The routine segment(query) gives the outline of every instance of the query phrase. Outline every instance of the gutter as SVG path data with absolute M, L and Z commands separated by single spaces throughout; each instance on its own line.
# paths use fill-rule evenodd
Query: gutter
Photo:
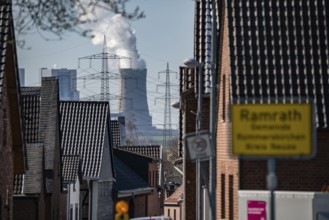
M 184 175 L 183 171 L 182 171 L 175 165 L 183 163 L 183 158 L 178 158 L 180 159 L 176 159 L 173 163 L 175 170 L 179 172 L 183 177 Z
M 146 194 L 152 193 L 154 190 L 154 188 L 148 187 L 144 188 L 141 188 L 129 190 L 122 190 L 118 191 L 118 198 L 120 198 L 132 196 Z

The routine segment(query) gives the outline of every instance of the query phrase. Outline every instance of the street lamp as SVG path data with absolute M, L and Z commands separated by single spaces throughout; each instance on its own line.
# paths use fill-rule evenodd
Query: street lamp
M 196 60 L 197 59 L 190 58 L 189 59 L 185 59 L 183 63 L 188 67 L 190 68 L 194 68 L 198 67 L 198 84 L 197 109 L 196 120 L 197 118 L 196 125 L 196 135 L 199 135 L 201 129 L 202 111 L 202 82 L 203 72 L 202 74 L 203 69 L 203 65 Z M 200 179 L 201 165 L 199 156 L 197 154 L 196 163 L 196 189 L 197 193 L 196 198 L 196 218 L 197 220 L 201 219 L 201 209 L 200 202 L 201 194 L 200 189 L 201 191 Z

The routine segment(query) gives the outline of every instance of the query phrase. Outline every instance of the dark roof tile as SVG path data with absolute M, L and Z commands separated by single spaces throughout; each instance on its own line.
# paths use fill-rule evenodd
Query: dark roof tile
M 15 175 L 14 180 L 14 194 L 34 194 L 41 193 L 42 180 L 43 176 L 43 144 L 41 143 L 36 143 L 32 144 L 27 144 L 26 147 L 27 154 L 28 168 L 25 174 L 23 174 Z
M 327 128 L 329 124 L 329 60 L 327 32 L 329 19 L 326 13 L 329 9 L 325 1 L 306 1 L 310 4 L 297 4 L 292 1 L 285 1 L 269 0 L 265 1 L 242 0 L 238 1 L 228 1 L 227 7 L 228 33 L 229 45 L 232 100 L 235 103 L 260 102 L 264 103 L 273 102 L 281 102 L 285 103 L 296 102 L 314 102 L 316 107 L 316 124 L 318 128 Z M 291 13 L 290 10 L 303 11 L 302 20 L 299 13 Z
M 61 144 L 63 155 L 80 155 L 82 162 L 82 174 L 84 179 L 90 179 L 99 178 L 102 164 L 103 150 L 107 127 L 110 120 L 109 117 L 109 102 L 94 102 L 72 101 L 62 101 L 60 104 L 60 114 L 61 122 L 62 142 Z
M 149 157 L 154 158 L 158 158 L 159 160 L 161 153 L 161 146 L 159 145 L 146 145 L 144 146 L 118 146 L 118 149 L 120 149 L 128 151 L 133 152 Z
M 16 174 L 15 176 L 14 174 L 14 179 L 13 194 L 15 195 L 19 195 L 23 194 L 23 190 L 24 178 L 24 174 Z
M 25 141 L 28 143 L 34 143 L 39 142 L 39 127 L 40 105 L 40 101 L 41 99 L 40 94 L 41 88 L 39 87 L 25 87 L 21 88 L 23 104 L 23 116 L 25 124 Z
M 11 5 L 9 3 L 5 3 L 1 2 L 0 9 L 0 101 L 1 99 L 2 90 L 3 84 L 3 80 L 5 73 L 4 74 L 5 68 L 6 56 L 8 33 L 9 35 L 9 23 L 10 13 L 11 15 L 10 9 Z
M 78 155 L 63 155 L 62 158 L 62 179 L 64 184 L 70 183 L 74 183 L 75 182 L 77 177 L 78 177 L 80 166 L 80 156 Z
M 43 144 L 41 143 L 37 143 L 35 144 L 27 144 L 26 148 L 27 150 L 28 169 L 27 170 L 25 175 L 24 173 L 24 188 L 23 190 L 24 194 L 33 193 L 41 193 L 42 180 L 43 176 Z

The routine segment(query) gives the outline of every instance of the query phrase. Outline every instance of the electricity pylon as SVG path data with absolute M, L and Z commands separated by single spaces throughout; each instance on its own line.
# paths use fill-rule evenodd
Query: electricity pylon
M 104 101 L 110 101 L 109 83 L 109 79 L 116 79 L 120 78 L 118 74 L 113 73 L 109 72 L 108 65 L 108 60 L 110 59 L 114 60 L 129 59 L 130 61 L 130 66 L 131 64 L 131 58 L 127 57 L 120 56 L 113 54 L 109 54 L 107 50 L 106 38 L 104 35 L 103 52 L 101 53 L 79 58 L 79 67 L 80 65 L 80 60 L 85 59 L 89 59 L 90 63 L 90 67 L 93 59 L 101 59 L 102 61 L 102 68 L 101 72 L 92 74 L 87 76 L 77 77 L 77 79 L 89 80 L 93 80 L 98 79 L 101 81 L 101 90 L 100 95 L 93 96 L 93 98 Z
M 171 94 L 170 87 L 173 86 L 177 86 L 170 83 L 170 73 L 176 73 L 176 78 L 177 76 L 177 72 L 171 71 L 169 68 L 169 63 L 167 63 L 167 67 L 166 70 L 158 72 L 158 76 L 160 79 L 160 74 L 161 74 L 165 73 L 166 81 L 164 84 L 158 85 L 156 86 L 164 86 L 165 88 L 165 97 L 158 97 L 154 99 L 163 99 L 165 100 L 164 113 L 164 119 L 163 138 L 163 145 L 164 147 L 168 147 L 172 138 L 172 129 L 171 110 Z

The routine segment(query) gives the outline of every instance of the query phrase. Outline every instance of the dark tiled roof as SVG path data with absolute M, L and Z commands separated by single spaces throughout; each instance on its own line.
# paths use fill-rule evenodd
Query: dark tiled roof
M 318 128 L 327 128 L 329 116 L 329 63 L 328 25 L 329 21 L 327 12 L 329 7 L 326 1 L 313 0 L 309 1 L 285 1 L 269 0 L 265 1 L 241 0 L 239 1 L 227 1 L 227 12 L 229 40 L 231 73 L 231 86 L 233 103 L 242 103 L 250 101 L 267 103 L 272 102 L 290 102 L 294 101 L 301 102 L 305 99 L 307 101 L 314 101 L 316 108 L 316 123 Z
M 41 87 L 21 87 L 21 95 L 26 96 L 41 96 Z
M 117 148 L 118 149 L 113 149 L 113 152 L 116 157 L 121 160 L 135 172 L 140 176 L 146 181 L 148 181 L 149 175 L 148 170 L 150 162 L 151 163 L 158 163 L 160 159 L 147 156 L 134 152 Z
M 44 142 L 45 152 L 45 170 L 54 170 L 55 159 L 57 160 L 56 156 L 57 152 L 59 152 L 57 148 L 59 148 L 57 140 L 59 131 L 59 90 L 58 79 L 55 77 L 42 77 L 41 88 L 41 98 L 40 115 L 39 130 L 40 134 L 39 136 L 40 142 Z M 48 190 L 48 184 L 47 187 Z
M 160 158 L 161 151 L 161 147 L 158 145 L 146 145 L 144 146 L 120 146 L 117 148 L 124 150 L 137 153 L 148 157 L 156 158 Z
M 34 143 L 39 142 L 39 125 L 40 107 L 40 103 L 41 97 L 40 96 L 41 88 L 39 87 L 25 87 L 21 88 L 23 104 L 23 114 L 25 125 L 25 139 L 26 143 Z
M 62 143 L 61 144 L 63 155 L 80 155 L 82 162 L 82 174 L 84 179 L 93 178 L 99 178 L 102 164 L 104 142 L 106 137 L 106 131 L 110 121 L 109 116 L 109 102 L 93 102 L 71 101 L 62 101 L 60 104 L 60 112 L 61 124 L 60 124 L 62 135 Z
M 114 164 L 116 176 L 116 180 L 115 187 L 117 191 L 130 190 L 145 188 L 149 187 L 148 183 L 121 160 L 115 156 L 114 157 Z
M 23 190 L 24 178 L 24 174 L 18 174 L 14 175 L 14 181 L 13 194 L 18 195 L 19 195 L 23 194 Z
M 28 170 L 27 170 L 25 175 L 24 176 L 24 188 L 23 190 L 24 194 L 31 193 L 41 193 L 42 180 L 43 176 L 43 144 L 39 143 L 37 144 L 27 144 L 26 148 L 27 148 Z
M 43 144 L 39 143 L 36 143 L 32 144 L 27 144 L 26 147 L 27 154 L 28 168 L 25 174 L 19 175 L 15 175 L 14 180 L 14 194 L 32 194 L 41 193 L 42 180 L 43 176 Z
M 120 131 L 119 122 L 118 120 L 111 120 L 111 130 L 113 142 L 113 146 L 116 147 L 120 145 L 121 141 Z
M 1 2 L 0 7 L 0 100 L 1 100 L 3 81 L 5 69 L 6 55 L 7 43 L 9 31 L 9 27 L 10 9 L 11 5 L 9 3 L 5 3 Z
M 62 158 L 62 171 L 63 183 L 65 184 L 70 183 L 74 183 L 79 173 L 80 165 L 80 156 L 78 155 L 63 155 Z
M 1 105 L 3 90 L 4 78 L 6 78 L 6 83 L 7 97 L 9 101 L 8 112 L 10 112 L 8 120 L 10 124 L 11 130 L 13 154 L 14 166 L 14 174 L 23 174 L 26 165 L 25 162 L 26 158 L 24 138 L 23 129 L 22 115 L 20 105 L 20 92 L 19 88 L 18 71 L 14 30 L 11 1 L 0 1 L 0 103 Z

